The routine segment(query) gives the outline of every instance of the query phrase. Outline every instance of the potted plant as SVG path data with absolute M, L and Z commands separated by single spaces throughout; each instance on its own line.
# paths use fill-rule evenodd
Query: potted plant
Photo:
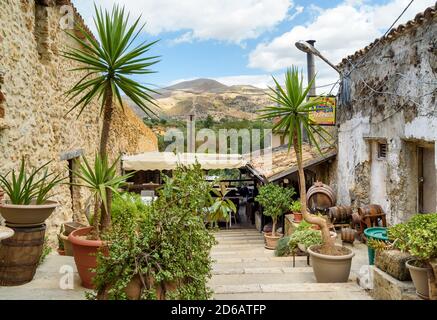
M 90 189 L 93 195 L 95 206 L 92 226 L 75 230 L 69 235 L 69 239 L 73 244 L 73 249 L 76 263 L 84 286 L 92 287 L 91 281 L 93 274 L 90 269 L 96 267 L 96 257 L 89 254 L 95 254 L 98 249 L 102 247 L 101 235 L 111 228 L 111 210 L 112 194 L 117 193 L 117 189 L 129 176 L 116 176 L 116 169 L 117 159 L 112 165 L 108 164 L 108 147 L 109 135 L 113 114 L 116 107 L 123 109 L 122 95 L 125 95 L 135 102 L 138 107 L 148 114 L 154 113 L 148 104 L 156 104 L 151 94 L 155 92 L 130 77 L 136 74 L 149 74 L 154 72 L 148 68 L 158 62 L 157 57 L 145 55 L 156 42 L 142 42 L 134 47 L 134 41 L 141 32 L 144 25 L 138 29 L 140 17 L 129 27 L 129 18 L 124 9 L 115 5 L 110 11 L 99 9 L 95 5 L 95 25 L 99 39 L 96 39 L 77 22 L 76 27 L 79 34 L 66 32 L 77 43 L 62 54 L 64 57 L 78 64 L 72 71 L 81 73 L 80 79 L 66 94 L 70 99 L 77 98 L 70 111 L 77 110 L 79 117 L 85 108 L 94 108 L 94 100 L 100 100 L 101 108 L 100 114 L 104 116 L 100 137 L 99 156 L 96 156 L 94 168 L 87 163 L 76 172 L 83 185 Z
M 32 169 L 29 174 L 27 173 L 25 161 L 23 158 L 18 173 L 14 169 L 6 174 L 0 176 L 0 185 L 9 198 L 0 203 L 0 211 L 8 226 L 17 227 L 24 227 L 41 226 L 52 213 L 58 205 L 57 202 L 49 200 L 52 195 L 50 192 L 64 180 L 60 174 L 56 174 L 48 171 L 49 162 L 37 168 Z
M 419 214 L 413 216 L 406 222 L 388 228 L 387 232 L 389 240 L 393 241 L 391 245 L 402 251 L 410 253 L 414 258 L 405 263 L 410 272 L 411 277 L 416 288 L 417 295 L 425 299 L 429 299 L 429 287 L 428 280 L 432 271 L 429 261 L 433 258 L 437 258 L 437 213 Z
M 263 215 L 271 217 L 272 221 L 272 231 L 264 233 L 264 237 L 266 242 L 266 249 L 275 249 L 278 241 L 283 235 L 276 233 L 276 228 L 277 220 L 288 208 L 290 204 L 291 199 L 294 193 L 294 190 L 290 188 L 284 188 L 278 185 L 271 183 L 264 185 L 259 188 L 259 193 L 256 198 L 256 202 L 257 200 L 263 208 Z
M 212 192 L 215 196 L 212 206 L 208 210 L 207 219 L 213 225 L 217 223 L 221 220 L 225 220 L 227 222 L 231 222 L 232 214 L 237 212 L 237 208 L 231 199 L 225 197 L 230 191 L 226 189 L 226 185 L 223 183 L 220 184 L 220 189 L 212 188 Z
M 289 209 L 293 214 L 294 218 L 293 220 L 298 223 L 302 221 L 301 204 L 300 200 L 296 200 L 292 202 Z
M 313 121 L 309 116 L 315 106 L 325 102 L 321 96 L 311 100 L 307 100 L 308 93 L 314 82 L 314 77 L 304 90 L 303 75 L 299 73 L 297 66 L 287 69 L 285 76 L 285 87 L 281 86 L 273 76 L 274 87 L 270 87 L 270 99 L 275 105 L 260 110 L 262 119 L 277 119 L 272 130 L 289 137 L 288 148 L 293 147 L 298 169 L 301 208 L 301 212 L 305 221 L 319 226 L 322 234 L 322 244 L 309 247 L 308 251 L 312 259 L 313 270 L 318 282 L 346 282 L 349 276 L 352 258 L 354 254 L 351 249 L 336 245 L 331 236 L 327 221 L 323 218 L 309 213 L 307 207 L 306 187 L 304 170 L 302 157 L 303 129 L 311 143 L 321 154 L 320 140 L 329 144 L 330 134 L 322 127 Z
M 316 230 L 312 228 L 312 225 L 304 221 L 298 226 L 298 227 L 294 233 L 290 237 L 290 243 L 289 241 L 290 250 L 293 251 L 297 248 L 302 251 L 307 253 L 308 248 L 313 245 L 318 245 L 322 244 L 322 238 L 320 230 Z M 337 236 L 336 232 L 331 231 L 331 238 L 335 239 Z
M 118 189 L 133 173 L 121 176 L 117 175 L 116 168 L 119 158 L 116 159 L 113 164 L 109 165 L 107 157 L 103 158 L 96 154 L 94 161 L 94 166 L 90 165 L 87 159 L 84 156 L 77 170 L 72 173 L 77 176 L 79 183 L 75 183 L 74 185 L 88 188 L 91 192 L 90 197 L 94 200 L 95 208 L 92 218 L 92 226 L 77 229 L 69 234 L 68 239 L 72 245 L 74 258 L 82 284 L 86 288 L 93 288 L 92 279 L 96 273 L 91 270 L 97 268 L 96 253 L 104 247 L 100 236 L 107 231 L 111 225 L 111 204 L 112 194 L 119 194 Z
M 171 299 L 186 300 L 211 298 L 212 293 L 207 284 L 211 276 L 212 262 L 210 251 L 216 241 L 212 233 L 206 228 L 205 217 L 208 213 L 203 209 L 212 206 L 211 192 L 212 184 L 205 180 L 200 164 L 188 167 L 178 167 L 173 172 L 172 177 L 163 176 L 164 184 L 157 192 L 157 199 L 149 205 L 138 206 L 133 199 L 125 194 L 114 197 L 113 214 L 113 224 L 111 230 L 103 236 L 108 242 L 108 254 L 98 253 L 98 261 L 97 274 L 95 279 L 97 295 L 106 299 Z

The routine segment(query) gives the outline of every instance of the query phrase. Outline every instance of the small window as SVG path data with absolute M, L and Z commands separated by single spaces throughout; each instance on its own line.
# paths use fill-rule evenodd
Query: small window
M 378 143 L 378 158 L 381 159 L 385 159 L 387 155 L 387 144 L 385 143 Z

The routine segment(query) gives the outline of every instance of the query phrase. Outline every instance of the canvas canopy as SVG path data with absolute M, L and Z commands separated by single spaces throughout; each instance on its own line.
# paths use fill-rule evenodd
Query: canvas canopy
M 191 165 L 196 163 L 196 159 L 203 169 L 207 170 L 218 169 L 236 169 L 245 167 L 248 162 L 243 159 L 242 155 L 236 154 L 217 154 L 195 153 L 177 153 L 177 154 L 170 152 L 148 152 L 140 154 L 127 156 L 122 157 L 122 166 L 125 171 L 135 170 L 137 171 L 141 170 L 145 171 L 150 170 L 173 170 L 179 165 Z

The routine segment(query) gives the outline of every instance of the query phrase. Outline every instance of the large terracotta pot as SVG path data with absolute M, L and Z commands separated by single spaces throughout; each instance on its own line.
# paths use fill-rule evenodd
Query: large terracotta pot
M 416 292 L 418 296 L 424 299 L 429 299 L 429 286 L 428 282 L 429 274 L 432 270 L 429 266 L 428 268 L 424 267 L 418 267 L 413 265 L 412 262 L 416 260 L 415 259 L 411 259 L 406 262 L 406 265 L 409 270 L 413 283 L 416 289 Z
M 265 248 L 272 250 L 273 250 L 276 248 L 278 240 L 281 238 L 282 238 L 283 234 L 276 233 L 275 237 L 274 235 L 273 237 L 271 232 L 266 232 L 264 233 L 265 243 Z
M 103 248 L 103 242 L 98 240 L 87 240 L 82 237 L 89 234 L 94 227 L 87 227 L 85 228 L 81 228 L 74 231 L 69 235 L 68 239 L 71 243 L 73 248 L 73 253 L 75 261 L 78 271 L 80 277 L 82 281 L 82 286 L 89 289 L 95 289 L 92 280 L 96 274 L 89 269 L 95 269 L 97 266 L 96 256 L 97 252 Z
M 34 203 L 27 205 L 16 205 L 5 202 L 0 204 L 0 212 L 3 217 L 6 221 L 6 225 L 13 227 L 34 227 L 42 225 L 45 221 L 52 213 L 58 205 L 58 203 L 53 201 L 47 201 L 46 203 L 41 205 L 37 205 Z
M 334 256 L 322 254 L 314 251 L 315 248 L 320 246 L 318 245 L 313 245 L 308 248 L 308 253 L 310 254 L 314 273 L 316 278 L 317 282 L 322 283 L 334 283 L 347 282 L 349 277 L 351 266 L 352 259 L 355 254 L 348 248 L 343 247 L 348 251 L 348 254 L 339 256 Z

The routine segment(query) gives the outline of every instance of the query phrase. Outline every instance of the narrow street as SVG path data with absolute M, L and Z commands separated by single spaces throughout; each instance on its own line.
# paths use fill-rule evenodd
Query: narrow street
M 353 262 L 349 283 L 317 283 L 311 266 L 307 266 L 307 260 L 305 256 L 296 256 L 296 266 L 293 267 L 292 257 L 274 257 L 274 251 L 265 249 L 263 235 L 254 229 L 231 229 L 218 231 L 215 236 L 219 243 L 213 249 L 211 255 L 215 262 L 213 268 L 213 276 L 208 285 L 214 290 L 214 299 L 220 300 L 225 299 L 264 299 L 268 300 L 281 299 L 334 299 L 363 300 L 372 298 L 355 282 L 358 272 L 357 267 L 362 265 L 361 261 L 367 259 L 367 249 L 359 244 L 355 244 L 353 248 L 356 253 Z

